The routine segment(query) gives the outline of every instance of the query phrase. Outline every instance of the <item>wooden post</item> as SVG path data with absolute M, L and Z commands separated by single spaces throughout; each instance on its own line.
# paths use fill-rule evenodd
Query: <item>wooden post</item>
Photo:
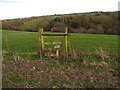
M 41 35 L 40 31 L 40 27 L 38 30 L 38 44 L 39 54 L 41 51 L 40 52 L 41 47 L 40 43 L 41 44 L 40 42 L 42 41 L 40 41 L 41 39 L 40 35 Z
M 44 38 L 43 40 L 43 34 L 42 36 L 43 32 L 43 28 L 39 28 L 38 33 L 39 31 L 39 43 L 41 51 L 45 50 L 44 49 L 44 40 L 43 42 Z
M 68 28 L 66 26 L 65 30 L 65 34 L 67 34 L 65 37 L 65 52 L 68 53 Z
M 43 35 L 41 35 L 41 39 L 42 51 L 44 51 L 44 40 Z M 43 28 L 42 31 L 41 33 L 43 33 Z
M 70 33 L 68 33 L 68 52 L 72 51 L 71 50 L 70 38 Z

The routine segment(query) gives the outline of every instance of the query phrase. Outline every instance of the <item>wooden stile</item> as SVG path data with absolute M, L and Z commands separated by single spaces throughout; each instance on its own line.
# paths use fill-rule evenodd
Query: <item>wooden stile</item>
M 39 40 L 38 38 L 39 42 L 39 51 L 40 49 L 43 53 L 45 51 L 45 47 L 43 46 L 50 44 L 56 44 L 54 45 L 59 44 L 61 44 L 59 45 L 66 44 L 64 45 L 65 47 L 61 49 L 62 48 L 56 48 L 56 56 L 59 56 L 59 50 L 64 50 L 66 54 L 67 53 L 70 51 L 70 37 L 68 33 L 68 29 L 66 26 L 65 30 L 65 33 L 61 33 L 53 34 L 55 33 L 49 34 L 44 34 L 43 29 L 44 28 L 39 28 L 38 30 L 39 36 Z M 61 38 L 59 37 L 64 37 L 65 39 L 65 41 L 63 42 L 44 42 L 44 38 Z

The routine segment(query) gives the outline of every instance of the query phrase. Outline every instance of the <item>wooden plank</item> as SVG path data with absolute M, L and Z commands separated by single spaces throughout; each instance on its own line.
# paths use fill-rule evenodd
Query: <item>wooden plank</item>
M 69 34 L 41 34 L 44 36 L 67 36 Z
M 63 48 L 56 48 L 58 49 L 54 48 L 48 48 L 50 49 L 46 48 L 43 50 L 49 50 L 54 51 L 59 50 L 63 50 Z
M 63 42 L 44 42 L 44 44 L 63 44 Z
M 42 38 L 62 38 L 66 36 L 64 36 L 45 36 Z

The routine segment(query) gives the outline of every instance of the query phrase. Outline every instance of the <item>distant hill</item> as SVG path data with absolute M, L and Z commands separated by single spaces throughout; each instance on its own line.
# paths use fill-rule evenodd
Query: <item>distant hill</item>
M 76 33 L 84 33 L 101 34 L 111 34 L 118 35 L 118 19 L 120 16 L 118 16 L 118 11 L 112 12 L 105 12 L 99 11 L 101 12 L 97 12 L 81 13 L 64 14 L 54 15 L 42 16 L 36 17 L 20 18 L 14 19 L 10 19 L 4 20 L 2 21 L 2 25 L 4 30 L 10 30 L 25 31 L 29 31 L 34 32 L 38 31 L 39 26 L 40 27 L 44 28 L 45 31 L 59 32 L 63 32 L 65 27 L 67 26 L 69 28 L 69 32 Z

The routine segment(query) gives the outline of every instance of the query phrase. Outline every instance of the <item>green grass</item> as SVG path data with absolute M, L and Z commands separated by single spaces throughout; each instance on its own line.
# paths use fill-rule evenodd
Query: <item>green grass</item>
M 38 77 L 33 78 L 33 76 L 35 72 L 31 72 L 31 74 L 29 74 L 29 72 L 22 72 L 29 75 L 30 76 L 31 75 L 30 79 L 26 79 L 21 73 L 16 73 L 16 69 L 14 70 L 13 71 L 13 75 L 12 73 L 8 75 L 3 77 L 3 87 L 27 87 L 23 85 L 25 81 L 28 85 L 41 88 L 50 87 L 54 87 L 54 86 L 66 88 L 66 86 L 72 86 L 76 85 L 80 87 L 90 88 L 94 88 L 96 85 L 99 86 L 107 87 L 107 86 L 109 83 L 108 82 L 103 80 L 104 81 L 97 80 L 101 82 L 99 82 L 93 83 L 95 82 L 90 82 L 88 78 L 86 77 L 83 81 L 82 78 L 76 80 L 76 79 L 71 77 L 73 75 L 69 73 L 67 67 L 73 68 L 69 70 L 71 71 L 72 69 L 74 73 L 73 67 L 74 68 L 76 68 L 76 70 L 80 71 L 84 74 L 87 68 L 88 69 L 90 69 L 87 72 L 90 70 L 95 70 L 96 74 L 96 77 L 103 74 L 101 74 L 98 73 L 102 73 L 107 72 L 109 76 L 109 74 L 107 68 L 111 68 L 118 71 L 119 69 L 115 63 L 115 61 L 114 57 L 105 58 L 104 61 L 101 57 L 100 59 L 96 54 L 91 54 L 85 53 L 84 55 L 77 60 L 72 62 L 68 62 L 64 60 L 55 60 L 49 59 L 42 60 L 45 61 L 43 67 L 41 63 L 31 61 L 34 60 L 36 61 L 39 60 L 39 56 L 35 55 L 25 54 L 21 54 L 18 56 L 33 62 L 29 62 L 29 66 L 33 67 L 33 66 L 38 68 L 38 70 L 45 69 L 44 73 L 50 73 L 49 75 L 51 78 L 49 79 L 45 76 L 43 79 Z M 81 52 L 87 52 L 89 51 L 93 53 L 97 53 L 96 52 L 94 48 L 98 48 L 99 49 L 101 47 L 106 51 L 111 54 L 117 54 L 118 50 L 118 35 L 105 35 L 89 34 L 85 34 L 71 33 L 71 45 L 73 49 L 77 48 L 79 51 L 79 48 Z M 5 51 L 7 50 L 7 47 L 5 39 L 6 38 L 5 35 L 9 36 L 8 37 L 8 43 L 7 41 L 10 50 L 15 52 L 22 53 L 26 52 L 30 53 L 33 52 L 37 52 L 38 48 L 37 49 L 38 43 L 38 33 L 36 32 L 26 32 L 2 30 L 2 50 Z M 110 65 L 106 67 L 105 66 L 101 67 L 97 67 L 99 68 L 97 70 L 94 65 L 90 65 L 89 62 L 94 62 L 94 61 L 98 62 L 103 61 L 110 63 Z M 71 78 L 70 79 L 70 82 L 67 82 L 66 79 L 64 81 L 63 77 L 58 78 L 58 73 L 56 73 L 57 69 L 58 67 L 58 71 L 60 74 L 59 69 L 60 69 L 64 71 L 65 68 L 66 72 L 66 75 Z M 10 61 L 10 65 L 11 65 L 11 61 L 15 62 L 13 60 L 9 59 L 13 57 L 10 56 L 14 55 L 14 53 L 12 54 L 6 55 L 6 54 L 2 56 L 7 58 L 3 62 L 4 64 L 9 65 L 6 61 Z M 49 38 L 49 39 L 45 41 L 58 41 L 63 39 L 58 39 L 54 38 L 54 39 Z M 83 62 L 84 59 L 88 64 L 89 65 L 83 64 Z M 3 70 L 8 73 L 10 68 L 6 67 L 7 70 L 8 68 L 8 71 Z M 80 75 L 75 73 L 75 77 L 81 76 Z M 114 86 L 114 84 L 109 88 L 113 87 L 112 88 L 116 87 L 116 83 Z M 105 77 L 110 79 L 110 81 L 112 77 L 114 79 L 111 75 L 111 78 L 104 76 L 104 80 L 105 78 Z M 25 69 L 27 64 L 23 63 L 22 65 L 25 65 L 25 67 L 23 66 Z M 54 78 L 53 79 L 53 74 L 57 76 Z M 53 68 L 52 75 L 50 72 Z M 34 75 L 41 75 L 43 74 L 37 74 L 37 73 Z M 91 76 L 91 74 L 88 73 L 88 76 Z M 39 86 L 35 83 L 39 83 L 40 84 Z M 15 66 L 15 64 L 12 64 L 14 68 Z M 48 67 L 48 71 L 46 68 L 46 67 Z M 82 69 L 86 69 L 85 70 L 82 71 Z M 100 76 L 102 80 L 103 77 Z M 22 64 L 19 61 L 18 61 L 20 64 Z M 81 70 L 77 69 L 80 68 L 81 68 Z M 51 32 L 47 32 L 45 33 L 49 33 Z M 58 66 L 56 66 L 57 64 L 58 62 Z M 20 65 L 16 65 L 16 67 L 18 66 Z M 24 71 L 24 69 L 22 69 L 22 71 Z M 113 79 L 111 82 L 114 81 Z M 15 60 L 16 63 L 17 60 Z M 45 75 L 41 76 L 43 77 Z M 64 82 L 65 86 L 63 84 Z M 37 69 L 35 69 L 36 70 L 37 72 Z
M 75 33 L 71 33 L 71 46 L 74 50 L 74 48 L 78 48 L 83 52 L 89 51 L 94 52 L 95 52 L 95 48 L 99 48 L 98 49 L 101 47 L 105 50 L 110 53 L 117 53 L 118 51 L 118 35 L 104 35 L 88 34 L 83 34 Z M 8 39 L 8 47 L 11 51 L 20 52 L 36 52 L 38 48 L 38 33 L 36 32 L 25 32 L 13 31 L 3 30 L 2 33 L 2 46 L 3 50 L 7 50 L 7 47 L 5 39 L 6 38 L 5 35 L 7 35 Z M 50 38 L 45 40 L 48 41 L 60 41 L 64 39 Z M 49 47 L 48 45 L 47 47 Z
M 24 81 L 25 79 L 20 77 L 19 74 L 15 74 L 13 75 L 9 75 L 7 78 L 13 82 L 20 83 Z
M 19 27 L 21 30 L 31 30 L 31 29 L 36 27 L 37 26 L 41 25 L 44 26 L 48 24 L 50 20 L 51 21 L 56 17 L 52 17 L 48 16 L 50 17 L 43 17 L 45 16 L 41 17 L 29 20 L 30 21 L 26 22 Z M 41 22 L 42 22 L 42 23 L 41 24 Z

